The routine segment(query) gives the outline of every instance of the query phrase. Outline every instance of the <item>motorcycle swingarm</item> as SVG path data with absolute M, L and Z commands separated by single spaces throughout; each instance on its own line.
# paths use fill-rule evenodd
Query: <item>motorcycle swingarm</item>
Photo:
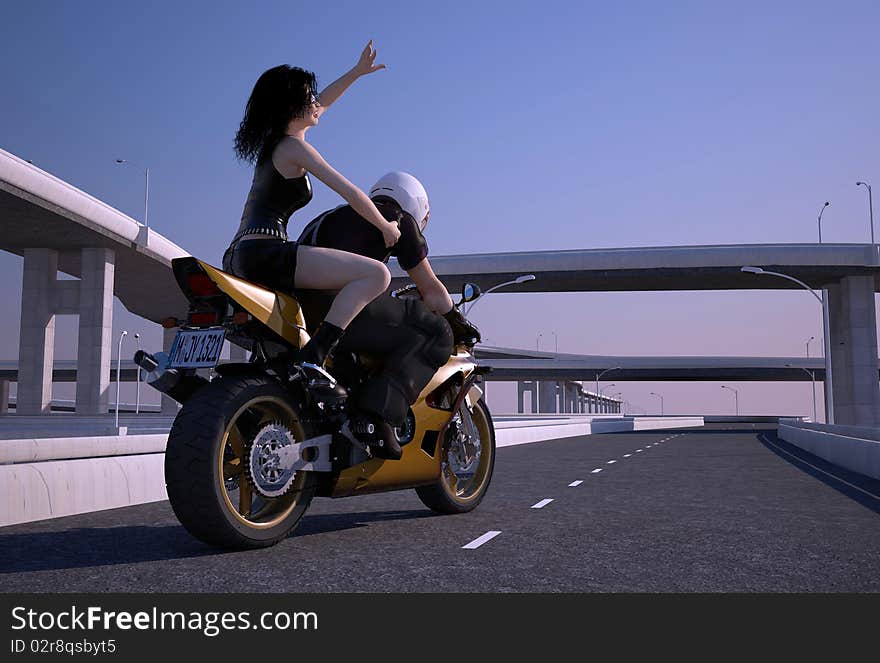
M 332 472 L 331 450 L 332 434 L 326 434 L 304 440 L 301 442 L 281 447 L 277 451 L 281 465 L 295 471 Z

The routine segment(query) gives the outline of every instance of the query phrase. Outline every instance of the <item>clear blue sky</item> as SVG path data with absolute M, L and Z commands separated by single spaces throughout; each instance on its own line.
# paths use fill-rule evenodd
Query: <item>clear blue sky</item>
M 583 2 L 356 2 L 27 2 L 5 6 L 0 32 L 1 146 L 141 220 L 143 212 L 142 176 L 113 162 L 122 157 L 151 167 L 150 225 L 196 255 L 217 261 L 237 225 L 251 170 L 234 160 L 230 142 L 258 73 L 283 61 L 312 69 L 325 85 L 351 66 L 370 37 L 388 69 L 361 80 L 327 113 L 309 138 L 335 167 L 364 189 L 385 170 L 406 169 L 425 181 L 433 205 L 428 237 L 433 254 L 578 248 L 816 241 L 816 215 L 825 199 L 833 203 L 822 219 L 824 242 L 868 242 L 867 197 L 857 178 L 880 184 L 880 91 L 876 69 L 880 6 L 875 2 Z M 809 336 L 822 334 L 818 308 L 805 292 L 492 295 L 473 312 L 491 343 L 532 347 L 541 332 L 543 349 L 552 351 L 555 328 L 560 351 L 605 354 L 800 355 Z M 666 411 L 729 411 L 731 395 L 716 385 L 621 384 L 624 396 L 650 411 L 656 402 L 647 392 L 667 390 Z M 740 408 L 756 412 L 809 412 L 808 385 L 741 385 Z M 21 258 L 0 254 L 0 291 L 13 308 L 19 307 Z M 290 221 L 294 227 L 340 201 L 318 182 L 314 201 Z M 58 357 L 73 357 L 75 319 L 58 320 Z M 18 317 L 0 320 L 4 357 L 17 357 Z M 117 328 L 134 331 L 140 323 L 118 306 Z M 148 342 L 159 332 L 144 328 Z

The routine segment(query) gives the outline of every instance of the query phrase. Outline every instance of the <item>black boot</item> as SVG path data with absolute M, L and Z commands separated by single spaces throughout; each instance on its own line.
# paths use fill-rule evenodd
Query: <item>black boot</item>
M 387 422 L 376 417 L 376 434 L 377 440 L 373 447 L 373 454 L 378 457 L 393 460 L 399 460 L 402 456 L 402 449 L 392 426 Z
M 402 449 L 392 426 L 377 415 L 368 412 L 360 411 L 352 415 L 350 423 L 352 432 L 364 443 L 369 446 L 371 452 L 374 457 L 392 460 L 399 460 L 402 455 Z
M 327 358 L 332 352 L 344 334 L 344 329 L 324 320 L 318 327 L 315 333 L 300 351 L 296 359 L 297 363 L 310 363 L 323 368 L 324 363 Z

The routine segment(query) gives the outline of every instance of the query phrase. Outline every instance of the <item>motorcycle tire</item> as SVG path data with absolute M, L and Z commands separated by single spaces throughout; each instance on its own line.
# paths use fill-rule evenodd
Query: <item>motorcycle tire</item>
M 165 475 L 167 492 L 173 511 L 181 523 L 193 536 L 210 545 L 222 548 L 245 549 L 268 547 L 285 538 L 298 524 L 313 498 L 315 490 L 314 472 L 297 472 L 288 491 L 276 498 L 267 498 L 259 493 L 248 470 L 250 442 L 265 425 L 282 423 L 296 442 L 311 436 L 300 420 L 299 409 L 286 390 L 269 376 L 253 375 L 218 377 L 199 389 L 183 406 L 175 420 L 169 435 L 165 458 Z
M 487 492 L 493 474 L 496 449 L 495 432 L 490 412 L 484 400 L 480 399 L 470 411 L 464 402 L 447 429 L 441 453 L 441 478 L 437 483 L 416 488 L 416 493 L 425 506 L 439 513 L 454 514 L 469 512 L 478 506 Z M 470 454 L 461 447 L 462 438 L 457 436 L 462 427 L 468 428 L 462 416 L 471 418 L 479 439 L 479 455 Z M 461 409 L 467 411 L 463 416 Z

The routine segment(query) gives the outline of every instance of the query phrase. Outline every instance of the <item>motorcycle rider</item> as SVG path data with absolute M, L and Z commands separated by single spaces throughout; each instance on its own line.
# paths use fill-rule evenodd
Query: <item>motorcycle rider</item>
M 354 396 L 354 405 L 367 414 L 375 425 L 382 443 L 376 450 L 376 455 L 392 459 L 400 458 L 402 451 L 392 428 L 403 424 L 409 407 L 439 368 L 447 362 L 454 345 L 463 342 L 472 345 L 480 341 L 480 331 L 464 318 L 433 271 L 427 258 L 428 246 L 422 233 L 428 221 L 430 210 L 427 194 L 419 180 L 405 172 L 390 172 L 380 178 L 370 190 L 370 198 L 386 219 L 399 225 L 400 237 L 394 245 L 386 247 L 381 233 L 348 204 L 323 213 L 307 225 L 298 240 L 301 245 L 333 248 L 372 258 L 384 263 L 393 255 L 418 288 L 421 298 L 392 298 L 387 292 L 373 300 L 353 319 L 337 349 L 349 352 L 364 352 L 381 355 L 384 360 L 383 368 L 369 379 Z M 298 298 L 306 306 L 326 307 L 327 295 L 297 291 Z

